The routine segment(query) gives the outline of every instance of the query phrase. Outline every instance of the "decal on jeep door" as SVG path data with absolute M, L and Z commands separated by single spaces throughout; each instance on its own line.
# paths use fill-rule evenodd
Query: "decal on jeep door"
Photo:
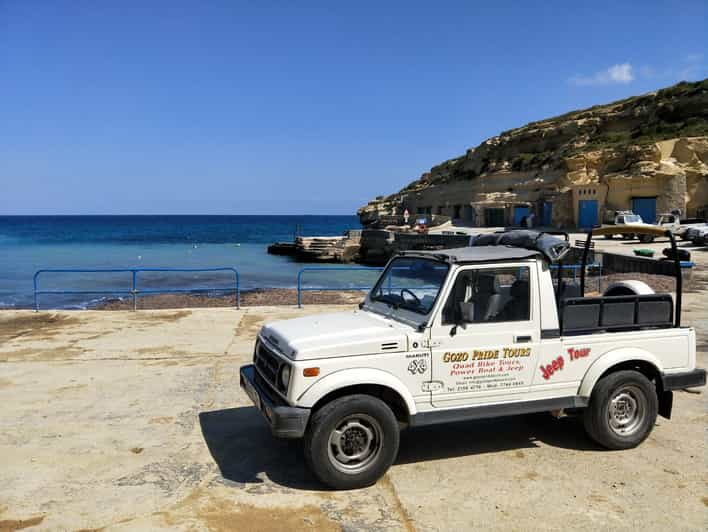
M 456 379 L 447 387 L 446 391 L 451 393 L 513 388 L 526 385 L 523 375 L 527 367 L 525 357 L 531 356 L 531 348 L 505 347 L 501 349 L 483 350 L 474 350 L 470 353 L 466 352 L 445 352 L 442 356 L 442 362 L 449 364 L 449 376 Z

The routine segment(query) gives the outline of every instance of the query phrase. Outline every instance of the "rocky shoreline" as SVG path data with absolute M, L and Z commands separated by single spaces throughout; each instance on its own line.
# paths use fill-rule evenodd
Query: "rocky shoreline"
M 234 295 L 218 296 L 212 296 L 201 294 L 157 294 L 159 295 L 142 296 L 137 299 L 137 309 L 144 310 L 192 308 L 227 308 L 236 306 L 236 300 Z M 297 289 L 274 288 L 243 291 L 240 298 L 240 307 L 263 306 L 292 306 L 297 305 Z M 358 291 L 307 291 L 302 294 L 302 305 L 355 305 L 364 299 L 364 292 Z M 132 310 L 133 304 L 131 299 L 114 299 L 99 303 L 90 310 Z

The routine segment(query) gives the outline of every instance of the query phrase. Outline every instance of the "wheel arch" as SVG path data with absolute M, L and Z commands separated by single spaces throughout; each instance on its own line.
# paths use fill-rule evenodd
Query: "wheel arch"
M 661 382 L 660 376 L 663 371 L 663 366 L 658 358 L 650 352 L 639 348 L 633 347 L 629 348 L 620 348 L 609 351 L 595 360 L 583 377 L 578 393 L 579 397 L 589 397 L 598 381 L 603 377 L 611 373 L 622 370 L 635 370 L 645 375 L 649 380 L 653 380 L 659 387 Z
M 381 370 L 370 368 L 358 368 L 339 371 L 326 376 L 305 391 L 298 399 L 298 405 L 315 410 L 332 400 L 346 395 L 361 394 L 371 395 L 379 398 L 389 405 L 399 421 L 407 422 L 410 416 L 417 412 L 414 400 L 407 388 L 395 376 Z

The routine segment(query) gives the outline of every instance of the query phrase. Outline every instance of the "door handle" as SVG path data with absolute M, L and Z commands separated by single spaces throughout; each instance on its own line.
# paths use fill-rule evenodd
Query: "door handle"
M 518 343 L 526 343 L 531 342 L 532 338 L 530 335 L 524 335 L 520 336 L 515 336 L 515 342 Z

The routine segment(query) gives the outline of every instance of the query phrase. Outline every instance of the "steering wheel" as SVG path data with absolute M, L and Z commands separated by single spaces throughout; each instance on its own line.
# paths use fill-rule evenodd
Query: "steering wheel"
M 422 306 L 421 300 L 410 290 L 405 288 L 401 290 L 400 294 L 401 298 L 405 301 L 404 293 L 406 293 L 410 295 L 415 301 L 415 302 L 418 306 Z

